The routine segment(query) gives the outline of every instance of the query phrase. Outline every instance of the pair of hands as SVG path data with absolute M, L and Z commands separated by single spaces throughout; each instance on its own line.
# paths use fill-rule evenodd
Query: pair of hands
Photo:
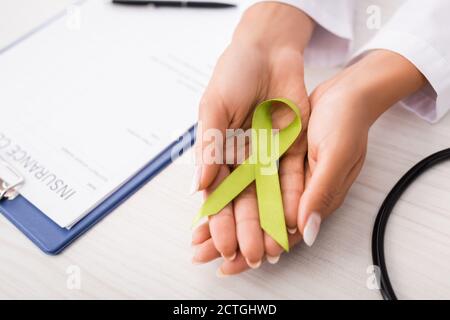
M 312 245 L 319 231 L 321 222 L 343 203 L 346 194 L 362 168 L 366 152 L 368 132 L 371 125 L 387 108 L 405 95 L 418 89 L 424 81 L 420 73 L 404 58 L 391 52 L 381 50 L 373 52 L 355 64 L 320 85 L 308 96 L 304 83 L 303 51 L 313 31 L 314 22 L 300 10 L 283 4 L 265 3 L 253 6 L 246 12 L 237 28 L 232 41 L 219 60 L 201 103 L 199 115 L 201 129 L 196 147 L 197 157 L 201 157 L 203 152 L 211 142 L 202 138 L 203 133 L 210 129 L 218 129 L 224 133 L 226 129 L 250 128 L 254 107 L 263 100 L 282 97 L 292 100 L 300 109 L 303 128 L 301 135 L 280 160 L 279 173 L 286 222 L 291 247 L 303 240 L 308 246 Z M 205 263 L 223 256 L 223 262 L 217 273 L 222 276 L 240 273 L 249 268 L 258 268 L 266 257 L 270 263 L 276 263 L 284 250 L 260 228 L 255 186 L 254 182 L 230 204 L 195 230 L 192 241 L 195 250 L 193 263 Z M 212 164 L 199 162 L 194 176 L 193 191 L 203 190 L 206 198 L 231 171 L 227 164 Z M 284 128 L 291 120 L 289 110 L 275 109 L 272 115 L 274 128 Z M 407 78 L 411 80 L 407 83 L 385 91 L 386 86 Z M 380 72 L 380 65 L 385 66 L 386 72 Z

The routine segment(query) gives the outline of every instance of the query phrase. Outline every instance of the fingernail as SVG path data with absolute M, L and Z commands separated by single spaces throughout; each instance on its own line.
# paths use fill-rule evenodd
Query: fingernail
M 267 261 L 271 264 L 275 264 L 279 261 L 280 257 L 280 255 L 276 256 L 271 256 L 267 255 L 266 257 Z
M 293 227 L 295 228 L 287 228 L 289 234 L 295 234 L 297 231 L 297 227 Z
M 247 258 L 246 260 L 247 264 L 251 267 L 249 268 L 255 269 L 259 268 L 262 262 L 262 260 L 260 260 L 256 262 L 252 263 L 254 262 L 250 262 Z
M 201 175 L 202 168 L 201 165 L 196 165 L 194 171 L 193 179 L 192 182 L 190 190 L 190 193 L 191 195 L 197 192 L 199 188 Z
M 234 252 L 233 255 L 229 256 L 225 256 L 224 254 L 221 254 L 224 259 L 228 261 L 232 261 L 236 258 L 237 254 L 238 253 Z
M 311 247 L 315 241 L 320 229 L 321 220 L 321 216 L 317 212 L 313 212 L 308 219 L 308 220 L 304 229 L 303 236 L 304 241 L 307 245 Z
M 224 273 L 223 272 L 221 268 L 218 268 L 216 272 L 216 276 L 219 278 L 224 278 L 230 276 Z

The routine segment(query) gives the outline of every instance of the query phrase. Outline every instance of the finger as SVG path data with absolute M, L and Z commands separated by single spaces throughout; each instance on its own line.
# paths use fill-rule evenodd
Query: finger
M 264 253 L 264 243 L 263 232 L 260 225 L 258 208 L 256 194 L 255 184 L 253 183 L 243 191 L 234 201 L 234 211 L 236 223 L 236 232 L 240 250 L 250 267 L 254 268 L 258 268 L 261 264 Z
M 215 87 L 214 80 L 206 90 L 201 100 L 199 108 L 199 119 L 197 129 L 197 134 L 195 150 L 196 165 L 193 180 L 191 187 L 191 193 L 207 188 L 214 180 L 218 172 L 220 164 L 223 164 L 223 148 L 225 141 L 225 130 L 229 127 L 230 121 L 230 117 L 225 104 L 220 95 Z
M 194 246 L 202 243 L 210 238 L 211 238 L 211 236 L 209 228 L 209 223 L 207 222 L 205 222 L 195 229 L 192 236 L 192 243 L 190 243 Z
M 283 157 L 280 162 L 280 168 L 279 172 L 281 189 L 282 193 L 283 206 L 285 214 L 287 228 L 290 234 L 295 234 L 297 230 L 298 205 L 304 188 L 304 166 L 306 150 L 306 145 L 302 136 L 302 139 L 298 139 L 293 146 Z
M 209 227 L 212 239 L 216 248 L 225 259 L 231 260 L 235 259 L 237 247 L 236 226 L 233 211 L 233 206 L 231 202 L 217 214 L 210 217 L 209 220 Z M 206 198 L 229 174 L 229 170 L 227 166 L 223 165 L 220 168 L 215 180 L 209 188 L 205 192 Z
M 296 233 L 288 236 L 289 246 L 291 248 L 292 248 L 296 245 L 301 242 L 303 238 L 301 233 L 299 232 Z
M 281 256 L 284 251 L 284 249 L 275 242 L 271 237 L 266 234 L 265 235 L 265 242 L 266 254 L 266 258 L 269 263 L 274 264 L 278 263 L 279 260 Z M 289 247 L 292 247 L 302 240 L 302 236 L 300 232 L 297 229 L 297 232 L 293 234 L 288 234 Z
M 194 255 L 192 259 L 192 263 L 195 264 L 201 264 L 209 262 L 220 257 L 220 253 L 217 251 L 215 247 L 212 239 L 211 238 L 196 246 L 195 247 Z
M 244 256 L 239 252 L 236 259 L 232 261 L 224 261 L 218 269 L 216 273 L 218 277 L 223 277 L 238 274 L 243 272 L 249 269 L 249 267 Z M 289 240 L 289 245 L 291 248 L 298 244 L 302 239 L 301 233 L 297 232 L 296 234 L 288 236 Z
M 335 209 L 335 204 L 341 200 L 345 195 L 346 190 L 343 187 L 345 181 L 357 161 L 351 153 L 342 152 L 342 150 L 353 150 L 351 148 L 339 150 L 330 148 L 322 152 L 317 159 L 309 159 L 309 174 L 308 183 L 300 199 L 298 218 L 298 228 L 302 232 L 304 240 L 307 245 L 311 246 L 314 242 L 320 229 L 321 222 L 325 218 Z
M 240 251 L 237 255 L 236 259 L 233 261 L 224 261 L 221 266 L 217 269 L 216 275 L 219 277 L 224 277 L 226 276 L 238 274 L 244 272 L 244 271 L 249 269 L 249 267 L 245 258 Z
M 200 264 L 209 262 L 216 259 L 220 257 L 220 253 L 217 251 L 211 238 L 207 238 L 204 242 L 200 244 L 195 246 L 195 250 L 193 260 L 193 264 Z M 234 274 L 242 272 L 250 268 L 249 267 L 245 259 L 239 251 L 236 258 L 232 261 L 224 260 L 222 266 L 226 266 L 220 271 L 218 271 L 218 276 L 223 276 L 229 274 Z M 289 245 L 291 248 L 300 242 L 302 238 L 301 234 L 298 232 L 293 235 L 289 235 Z M 279 255 L 284 251 L 281 247 L 280 247 Z M 269 259 L 268 260 L 269 263 L 273 263 Z
M 279 261 L 280 257 L 283 252 L 284 249 L 274 240 L 266 233 L 264 233 L 264 244 L 266 256 L 266 258 L 270 264 L 275 264 Z

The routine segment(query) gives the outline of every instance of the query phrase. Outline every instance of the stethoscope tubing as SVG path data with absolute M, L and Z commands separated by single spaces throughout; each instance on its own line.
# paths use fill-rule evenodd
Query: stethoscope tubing
M 408 187 L 421 175 L 429 169 L 442 162 L 450 159 L 450 148 L 449 148 L 433 154 L 422 160 L 407 172 L 396 184 L 388 194 L 380 208 L 375 221 L 372 236 L 372 256 L 373 264 L 378 267 L 379 273 L 380 292 L 384 300 L 398 300 L 391 283 L 386 265 L 384 247 L 384 242 L 386 227 L 390 216 L 394 207 L 399 199 Z

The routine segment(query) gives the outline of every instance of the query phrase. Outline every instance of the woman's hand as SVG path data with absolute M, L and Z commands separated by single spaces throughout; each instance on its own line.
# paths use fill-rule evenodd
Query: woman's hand
M 328 82 L 320 86 L 311 94 L 310 101 L 312 110 L 308 130 L 308 159 L 306 167 L 305 184 L 305 190 L 297 206 L 299 230 L 303 230 L 303 240 L 308 245 L 312 245 L 318 233 L 321 221 L 338 207 L 342 202 L 346 193 L 359 173 L 363 164 L 366 151 L 368 132 L 370 125 L 363 101 L 357 96 Z M 215 249 L 211 242 L 211 237 L 208 231 L 207 225 L 203 225 L 194 234 L 193 243 L 198 245 L 196 255 L 196 261 L 208 261 L 219 257 L 219 253 Z M 240 273 L 248 268 L 239 254 L 237 259 L 223 263 L 218 272 L 219 275 Z M 295 245 L 301 238 L 294 238 L 290 234 L 290 242 Z
M 312 32 L 313 24 L 309 17 L 296 8 L 287 5 L 275 3 L 261 3 L 250 8 L 244 15 L 235 32 L 232 42 L 218 61 L 212 78 L 205 92 L 200 106 L 199 125 L 196 148 L 197 167 L 192 191 L 205 190 L 206 197 L 230 172 L 222 154 L 216 154 L 211 158 L 211 144 L 218 142 L 207 138 L 219 130 L 224 138 L 226 129 L 250 128 L 254 107 L 260 102 L 267 99 L 281 97 L 289 98 L 300 107 L 305 129 L 309 118 L 309 105 L 303 77 L 304 72 L 302 54 Z M 276 242 L 263 232 L 260 226 L 255 187 L 251 185 L 217 215 L 212 216 L 207 224 L 195 233 L 208 234 L 208 239 L 203 236 L 197 238 L 214 247 L 217 253 L 229 261 L 236 260 L 238 246 L 240 252 L 239 257 L 253 268 L 259 267 L 266 254 L 276 260 L 283 250 Z M 280 179 L 287 226 L 292 234 L 297 232 L 297 205 L 303 190 L 304 174 L 304 161 L 306 153 L 306 135 L 302 136 L 284 156 L 280 164 Z M 283 109 L 274 111 L 273 118 L 274 127 L 282 127 L 291 121 L 290 111 Z M 194 256 L 194 262 L 203 262 L 198 256 Z
M 419 89 L 426 83 L 425 79 L 412 63 L 400 55 L 386 50 L 378 50 L 370 53 L 361 60 L 319 86 L 310 96 L 311 114 L 308 130 L 308 158 L 306 172 L 305 190 L 300 200 L 298 219 L 298 227 L 302 232 L 305 243 L 311 246 L 314 242 L 319 231 L 321 222 L 342 204 L 349 189 L 357 177 L 362 167 L 365 157 L 369 129 L 379 116 L 395 103 Z
M 306 172 L 306 185 L 298 206 L 298 227 L 306 244 L 312 245 L 319 231 L 321 221 L 332 213 L 343 201 L 350 187 L 358 175 L 363 164 L 366 152 L 368 132 L 375 120 L 392 105 L 404 97 L 424 86 L 425 80 L 421 73 L 407 60 L 401 56 L 389 51 L 379 50 L 371 53 L 363 59 L 317 87 L 310 96 L 311 114 L 308 130 L 308 156 Z M 212 243 L 207 222 L 194 232 L 193 243 L 196 247 L 195 261 L 207 262 L 221 256 Z M 218 271 L 218 276 L 240 273 L 248 268 L 240 252 L 235 260 L 223 262 Z M 288 235 L 292 247 L 301 240 L 301 234 Z

